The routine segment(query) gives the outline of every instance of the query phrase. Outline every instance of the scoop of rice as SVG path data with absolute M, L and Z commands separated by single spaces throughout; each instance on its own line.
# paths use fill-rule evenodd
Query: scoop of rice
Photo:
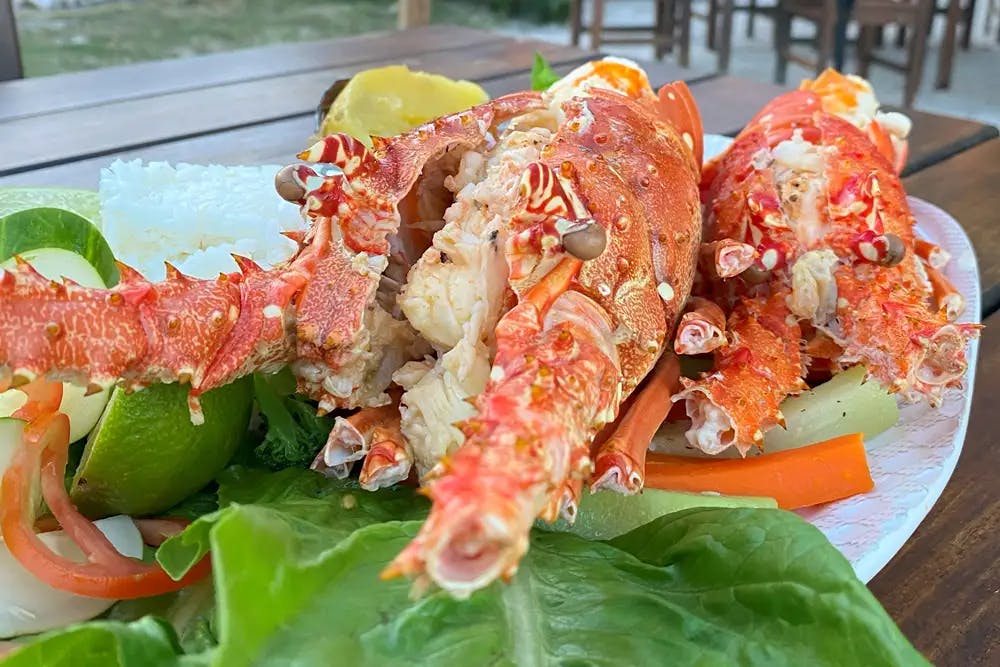
M 269 267 L 289 259 L 296 251 L 296 243 L 280 235 L 280 231 L 305 229 L 306 224 L 297 207 L 279 197 L 274 188 L 274 176 L 281 166 L 234 167 L 213 165 L 207 166 L 154 162 L 144 165 L 141 160 L 126 162 L 118 160 L 101 171 L 100 188 L 102 232 L 117 258 L 152 280 L 162 280 L 165 276 L 164 261 L 168 261 L 186 274 L 206 278 L 238 269 L 230 254 L 246 255 L 263 266 Z

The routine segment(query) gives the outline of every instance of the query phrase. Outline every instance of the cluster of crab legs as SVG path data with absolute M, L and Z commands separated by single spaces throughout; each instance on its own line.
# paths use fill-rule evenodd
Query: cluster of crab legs
M 687 440 L 707 453 L 760 446 L 765 430 L 781 424 L 780 401 L 806 387 L 804 379 L 864 363 L 871 377 L 910 400 L 940 401 L 945 388 L 959 386 L 965 370 L 965 346 L 977 328 L 955 322 L 964 304 L 943 274 L 946 252 L 917 237 L 896 171 L 905 160 L 906 118 L 873 112 L 867 82 L 830 72 L 767 105 L 724 154 L 701 169 L 702 128 L 692 97 L 683 83 L 668 84 L 656 94 L 637 65 L 612 59 L 586 64 L 542 93 L 517 93 L 435 121 L 394 138 L 373 138 L 372 149 L 346 135 L 327 136 L 299 157 L 326 167 L 298 164 L 279 172 L 278 194 L 299 206 L 312 225 L 289 262 L 267 270 L 238 257 L 240 271 L 201 281 L 170 269 L 165 283 L 151 283 L 124 266 L 121 284 L 105 291 L 45 280 L 24 262 L 0 278 L 0 389 L 19 385 L 31 391 L 23 448 L 3 479 L 2 536 L 31 546 L 18 551 L 23 563 L 44 548 L 31 534 L 31 476 L 64 467 L 65 432 L 43 390 L 53 379 L 136 390 L 154 382 L 188 382 L 192 420 L 202 420 L 198 396 L 243 375 L 292 367 L 300 392 L 316 401 L 320 411 L 355 410 L 339 419 L 313 467 L 343 477 L 361 459 L 361 484 L 372 489 L 415 477 L 434 505 L 417 538 L 386 568 L 386 575 L 426 576 L 458 597 L 515 574 L 534 519 L 574 518 L 583 486 L 634 494 L 642 489 L 645 449 L 674 402 L 683 403 L 691 424 Z M 714 370 L 697 379 L 678 378 L 677 354 L 713 354 Z M 88 563 L 62 565 L 89 581 L 112 548 L 89 534 Z M 49 501 L 63 527 L 80 523 Z M 156 591 L 185 584 L 157 579 Z

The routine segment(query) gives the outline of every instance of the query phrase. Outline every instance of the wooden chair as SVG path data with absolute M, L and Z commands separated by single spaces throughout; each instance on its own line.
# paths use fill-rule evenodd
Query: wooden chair
M 655 57 L 659 60 L 677 46 L 679 64 L 683 67 L 689 66 L 690 36 L 690 0 L 653 0 L 655 21 L 653 25 L 621 26 L 604 26 L 605 0 L 592 0 L 592 15 L 590 26 L 583 23 L 583 0 L 570 0 L 570 25 L 572 45 L 578 46 L 583 32 L 589 31 L 593 50 L 600 50 L 603 44 L 653 44 Z
M 736 4 L 735 0 L 708 0 L 707 9 L 703 12 L 692 11 L 691 15 L 695 18 L 704 19 L 707 25 L 707 47 L 717 52 L 718 63 L 717 68 L 719 72 L 724 74 L 728 71 L 732 46 L 732 27 L 734 14 L 745 11 L 748 15 L 746 33 L 748 38 L 753 38 L 755 31 L 755 21 L 757 16 L 772 17 L 775 8 L 775 4 L 761 4 L 759 0 L 748 0 L 747 4 Z
M 748 0 L 746 5 L 732 3 L 730 11 L 734 13 L 746 12 L 748 16 L 746 31 L 747 38 L 752 39 L 755 34 L 756 16 L 762 16 L 770 18 L 774 11 L 776 3 L 770 1 L 763 4 L 758 0 Z M 713 50 L 716 48 L 717 26 L 720 9 L 725 9 L 723 0 L 708 0 L 708 9 L 704 15 L 696 14 L 697 17 L 706 19 L 708 27 L 707 36 L 707 42 L 708 48 Z
M 974 18 L 976 0 L 945 0 L 942 5 L 935 3 L 933 15 L 928 25 L 928 31 L 931 30 L 934 20 L 939 15 L 944 16 L 947 21 L 955 21 L 962 35 L 960 43 L 962 49 L 968 51 L 971 46 L 972 23 Z M 896 35 L 896 47 L 904 47 L 906 36 L 906 26 L 899 26 Z M 951 15 L 953 11 L 953 4 L 958 1 L 957 13 L 953 19 Z
M 11 0 L 0 0 L 0 81 L 23 78 L 23 71 L 18 38 Z
M 930 20 L 934 0 L 780 0 L 775 16 L 776 27 L 775 34 L 776 61 L 775 78 L 779 84 L 785 84 L 788 62 L 792 61 L 820 72 L 832 63 L 837 69 L 843 69 L 848 20 L 856 21 L 860 29 L 858 44 L 858 72 L 865 77 L 871 64 L 875 63 L 905 73 L 904 103 L 907 108 L 912 106 L 921 81 L 927 42 L 927 24 Z M 900 63 L 886 59 L 873 53 L 877 29 L 892 23 L 904 25 L 910 29 L 910 42 L 906 62 Z M 808 58 L 792 52 L 791 25 L 793 17 L 805 19 L 816 25 L 816 59 Z

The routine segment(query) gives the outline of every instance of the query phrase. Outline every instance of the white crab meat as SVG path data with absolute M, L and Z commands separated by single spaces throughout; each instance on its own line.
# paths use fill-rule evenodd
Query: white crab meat
M 775 182 L 781 197 L 782 209 L 790 226 L 803 246 L 811 247 L 823 238 L 827 232 L 821 212 L 826 205 L 823 194 L 826 190 L 826 180 L 823 175 L 824 167 L 822 149 L 804 140 L 800 130 L 796 130 L 791 139 L 780 142 L 772 152 Z
M 708 454 L 719 454 L 732 445 L 735 438 L 735 430 L 732 420 L 723 409 L 716 405 L 703 390 L 696 388 L 688 392 L 682 392 L 675 400 L 682 399 L 686 401 L 686 412 L 692 422 L 691 426 L 685 434 L 687 441 L 693 446 Z
M 808 251 L 798 258 L 792 266 L 792 291 L 787 300 L 790 310 L 801 319 L 807 319 L 817 326 L 825 326 L 837 311 L 837 288 L 834 272 L 839 263 L 838 256 L 830 249 Z
M 509 131 L 489 154 L 466 151 L 456 173 L 444 180 L 445 187 L 455 193 L 455 201 L 444 213 L 445 226 L 434 235 L 432 245 L 412 268 L 398 299 L 399 308 L 412 326 L 438 352 L 435 360 L 406 364 L 393 378 L 405 390 L 401 400 L 401 430 L 413 449 L 419 474 L 424 475 L 445 454 L 459 447 L 465 439 L 453 424 L 475 415 L 467 399 L 482 393 L 488 381 L 495 344 L 494 329 L 503 312 L 508 282 L 508 269 L 503 250 L 502 226 L 510 219 L 522 173 L 527 164 L 538 159 L 541 148 L 551 139 L 551 131 L 541 128 Z

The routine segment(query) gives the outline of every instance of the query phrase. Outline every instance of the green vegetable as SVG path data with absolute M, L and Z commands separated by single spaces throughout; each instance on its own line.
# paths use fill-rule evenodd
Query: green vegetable
M 774 452 L 799 447 L 852 433 L 863 432 L 866 443 L 898 422 L 899 414 L 896 399 L 874 380 L 865 381 L 866 368 L 859 365 L 839 374 L 812 390 L 782 402 L 781 408 L 786 420 L 786 428 L 776 427 L 765 433 L 764 452 Z
M 217 602 L 215 632 L 219 644 L 209 652 L 179 659 L 169 653 L 174 636 L 161 625 L 139 644 L 148 643 L 151 659 L 141 664 L 178 665 L 187 660 L 224 666 L 341 664 L 346 665 L 628 665 L 669 664 L 839 666 L 926 665 L 840 555 L 818 530 L 791 513 L 770 509 L 695 508 L 661 517 L 609 542 L 593 542 L 568 533 L 535 531 L 530 550 L 510 585 L 497 583 L 461 602 L 436 589 L 414 600 L 407 580 L 378 581 L 378 574 L 420 529 L 416 519 L 426 511 L 426 503 L 407 488 L 369 494 L 309 471 L 289 470 L 274 474 L 238 468 L 220 479 L 220 512 L 200 520 L 159 549 L 161 563 L 174 545 L 206 539 L 212 548 Z M 100 655 L 102 662 L 87 661 L 89 648 L 108 645 L 125 633 L 136 642 L 136 624 L 117 626 L 113 637 L 104 622 L 64 647 L 78 628 L 48 635 L 12 659 L 14 665 L 128 666 L 136 651 Z
M 540 53 L 536 51 L 534 57 L 531 73 L 531 89 L 538 91 L 545 90 L 561 78 L 551 67 L 544 57 Z
M 244 438 L 252 409 L 252 380 L 246 376 L 200 396 L 205 424 L 192 425 L 187 401 L 189 387 L 178 384 L 155 384 L 143 390 L 128 394 L 117 388 L 96 427 L 90 434 L 70 492 L 73 501 L 84 514 L 95 518 L 115 514 L 146 515 L 162 512 L 204 487 L 225 467 Z
M 15 212 L 0 218 L 0 261 L 30 250 L 53 248 L 67 250 L 82 256 L 96 269 L 104 283 L 109 286 L 117 284 L 119 276 L 112 251 L 96 226 L 85 218 L 70 211 L 54 208 L 33 208 Z
M 65 665 L 69 667 L 193 667 L 197 665 L 209 665 L 208 656 L 182 656 L 174 633 L 169 625 L 151 616 L 132 623 L 97 621 L 42 635 L 29 645 L 16 651 L 0 663 L 5 667 L 44 667 Z
M 176 592 L 152 597 L 120 601 L 109 610 L 103 620 L 122 622 L 134 622 L 148 616 L 154 616 L 164 620 L 172 626 L 180 646 L 186 653 L 196 653 L 214 648 L 218 642 L 215 627 L 215 598 L 212 580 L 203 580 L 189 587 Z
M 629 496 L 613 492 L 602 491 L 595 494 L 584 492 L 581 497 L 578 515 L 571 526 L 563 518 L 548 527 L 552 529 L 571 532 L 589 539 L 605 540 L 621 535 L 663 515 L 695 507 L 728 507 L 735 508 L 746 507 L 777 508 L 777 503 L 773 498 L 734 496 L 715 494 L 667 491 L 646 488 L 639 494 Z
M 398 486 L 373 493 L 362 490 L 355 480 L 330 480 L 315 472 L 292 469 L 271 473 L 257 469 L 234 466 L 219 476 L 219 497 L 220 511 L 200 517 L 181 534 L 165 541 L 157 553 L 157 559 L 167 572 L 179 579 L 209 551 L 211 529 L 236 506 L 252 504 L 277 511 L 283 519 L 305 525 L 322 526 L 322 531 L 315 535 L 320 547 L 329 546 L 343 539 L 356 529 L 375 523 L 404 519 L 422 518 L 427 513 L 428 503 L 411 488 Z
M 333 424 L 333 417 L 318 417 L 315 405 L 294 394 L 295 388 L 294 380 L 289 372 L 269 376 L 257 372 L 254 376 L 254 386 L 256 398 L 261 414 L 266 424 L 266 432 L 262 442 L 254 449 L 254 456 L 257 462 L 273 470 L 280 470 L 291 467 L 306 467 L 325 444 Z

